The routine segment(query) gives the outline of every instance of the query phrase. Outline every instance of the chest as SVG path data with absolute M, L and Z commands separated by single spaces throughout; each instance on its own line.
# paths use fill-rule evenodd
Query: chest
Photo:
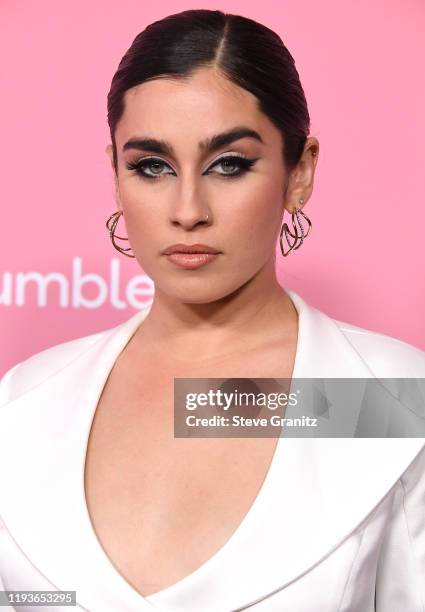
M 264 361 L 276 365 L 269 377 L 290 377 L 292 363 L 278 369 L 272 355 L 264 353 L 263 360 L 247 363 L 222 364 L 213 368 L 192 367 L 173 370 L 162 367 L 158 377 L 158 364 L 151 361 L 145 363 L 137 376 L 122 361 L 113 369 L 100 397 L 90 432 L 85 469 L 85 485 L 86 499 L 92 526 L 103 549 L 121 575 L 140 593 L 147 596 L 175 583 L 201 566 L 223 547 L 238 527 L 254 502 L 269 469 L 278 438 L 174 438 L 174 422 L 173 401 L 174 377 L 225 377 L 231 370 L 234 377 L 264 377 Z

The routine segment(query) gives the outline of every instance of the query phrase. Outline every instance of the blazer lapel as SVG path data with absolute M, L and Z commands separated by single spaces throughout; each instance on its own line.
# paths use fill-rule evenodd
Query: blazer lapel
M 89 431 L 99 397 L 116 359 L 149 310 L 143 309 L 121 325 L 106 331 L 90 349 L 35 388 L 0 409 L 0 426 L 3 436 L 0 452 L 0 465 L 9 465 L 2 475 L 3 486 L 0 491 L 0 516 L 17 544 L 29 560 L 54 587 L 61 590 L 75 590 L 78 604 L 88 610 L 110 611 L 143 609 L 144 600 L 119 575 L 93 537 L 84 498 L 84 460 Z M 118 592 L 112 587 L 121 581 L 123 588 Z M 145 609 L 152 609 L 146 601 Z M 128 594 L 123 602 L 123 592 Z
M 140 596 L 118 573 L 94 537 L 84 498 L 84 460 L 89 431 L 100 394 L 116 359 L 148 312 L 147 307 L 114 329 L 105 331 L 95 345 L 48 379 L 3 407 L 0 412 L 0 425 L 3 435 L 0 451 L 0 465 L 10 467 L 3 471 L 0 495 L 0 515 L 11 535 L 27 557 L 56 589 L 77 590 L 77 602 L 85 608 L 107 612 L 159 608 L 182 609 L 186 612 L 237 610 L 287 585 L 323 558 L 360 524 L 391 488 L 424 446 L 423 439 L 398 439 L 280 438 L 272 464 L 257 498 L 240 525 L 223 548 L 197 570 L 171 587 L 146 598 Z M 287 290 L 299 313 L 299 333 L 294 378 L 311 377 L 373 377 L 373 372 L 346 339 L 333 320 L 304 302 L 295 292 Z
M 220 612 L 224 610 L 237 612 L 287 586 L 323 559 L 356 528 L 385 496 L 425 445 L 424 440 L 415 438 L 394 439 L 378 438 L 298 438 L 280 437 L 270 469 L 259 494 L 242 522 L 230 539 L 208 562 L 182 581 L 150 598 L 151 602 L 165 609 L 193 612 Z M 299 335 L 293 378 L 373 378 L 373 372 L 344 336 L 333 319 L 309 305 L 295 292 L 286 289 L 299 313 Z

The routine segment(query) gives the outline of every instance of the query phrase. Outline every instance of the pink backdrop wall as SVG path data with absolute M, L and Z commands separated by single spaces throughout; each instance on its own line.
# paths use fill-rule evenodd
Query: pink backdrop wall
M 300 249 L 285 261 L 278 250 L 279 282 L 333 317 L 400 338 L 425 350 L 425 302 L 424 247 L 425 207 L 423 190 L 425 126 L 425 92 L 423 79 L 425 4 L 419 0 L 354 0 L 289 1 L 147 2 L 124 0 L 118 3 L 99 1 L 65 3 L 3 0 L 0 6 L 0 54 L 2 66 L 1 132 L 2 214 L 0 288 L 0 319 L 2 338 L 0 375 L 16 362 L 51 345 L 116 325 L 152 298 L 152 284 L 135 261 L 120 255 L 110 244 L 104 222 L 115 209 L 111 169 L 104 150 L 109 138 L 106 116 L 106 95 L 117 64 L 137 33 L 152 21 L 188 8 L 216 8 L 254 18 L 277 31 L 294 56 L 306 93 L 312 120 L 311 132 L 321 143 L 314 193 L 305 210 L 314 224 L 311 235 Z M 43 299 L 39 281 L 53 279 Z M 21 274 L 31 274 L 33 279 L 23 290 Z M 79 290 L 82 275 L 87 275 L 83 289 Z

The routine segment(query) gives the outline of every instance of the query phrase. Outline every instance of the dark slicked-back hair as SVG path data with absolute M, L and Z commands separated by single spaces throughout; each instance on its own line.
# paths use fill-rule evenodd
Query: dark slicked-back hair
M 286 167 L 290 170 L 297 164 L 302 154 L 310 127 L 310 119 L 306 100 L 293 57 L 275 32 L 252 19 L 215 10 L 200 9 L 185 11 L 168 16 L 151 24 L 138 34 L 123 57 L 113 78 L 107 100 L 108 120 L 113 148 L 114 167 L 117 174 L 117 153 L 115 139 L 116 127 L 124 111 L 124 95 L 127 90 L 150 80 L 161 78 L 188 79 L 196 69 L 203 67 L 214 67 L 230 81 L 253 94 L 258 100 L 259 108 L 282 133 L 283 141 L 282 156 Z

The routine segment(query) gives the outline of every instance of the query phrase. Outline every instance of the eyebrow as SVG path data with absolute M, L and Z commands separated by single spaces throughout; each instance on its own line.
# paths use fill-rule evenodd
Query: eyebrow
M 208 152 L 213 152 L 242 138 L 251 138 L 263 143 L 263 140 L 258 132 L 250 128 L 243 126 L 239 126 L 215 135 L 200 142 L 198 146 L 200 151 L 204 153 Z M 174 150 L 172 146 L 169 142 L 148 137 L 136 137 L 128 140 L 123 146 L 123 151 L 132 149 L 141 150 L 154 153 L 168 155 L 174 155 Z

